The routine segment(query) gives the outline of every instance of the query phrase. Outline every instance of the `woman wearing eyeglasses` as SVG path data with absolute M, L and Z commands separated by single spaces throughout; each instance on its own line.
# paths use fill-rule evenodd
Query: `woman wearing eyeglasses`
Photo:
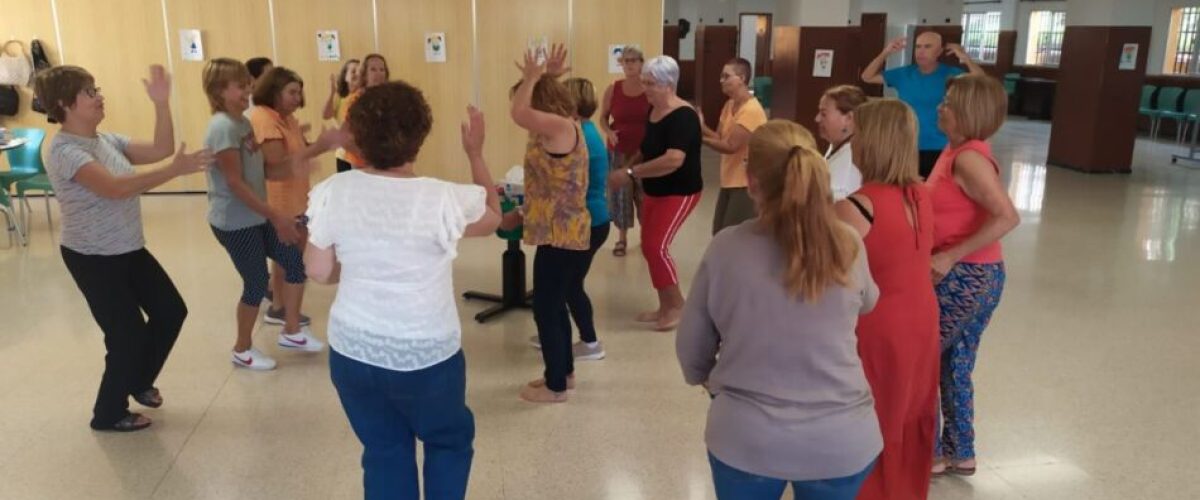
M 623 49 L 620 57 L 624 78 L 613 83 L 606 89 L 600 113 L 599 125 L 607 138 L 611 149 L 610 164 L 612 170 L 621 170 L 638 153 L 646 128 L 646 118 L 650 115 L 651 106 L 641 79 L 644 54 L 636 47 L 628 46 Z M 634 226 L 640 212 L 642 194 L 641 183 L 633 182 L 628 187 L 612 191 L 609 198 L 609 212 L 619 236 L 613 254 L 618 257 L 626 255 L 628 230 Z

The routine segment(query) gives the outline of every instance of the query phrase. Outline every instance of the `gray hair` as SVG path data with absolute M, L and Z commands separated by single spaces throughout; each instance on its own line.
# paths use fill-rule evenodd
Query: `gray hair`
M 678 63 L 672 57 L 665 55 L 661 55 L 648 60 L 643 67 L 642 76 L 648 76 L 661 85 L 666 85 L 672 88 L 677 88 L 680 72 Z

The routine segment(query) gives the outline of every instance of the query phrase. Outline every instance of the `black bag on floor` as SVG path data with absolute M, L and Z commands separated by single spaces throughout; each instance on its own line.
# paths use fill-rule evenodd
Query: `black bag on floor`
M 19 94 L 14 86 L 5 85 L 0 87 L 0 115 L 14 116 L 18 113 L 20 99 Z

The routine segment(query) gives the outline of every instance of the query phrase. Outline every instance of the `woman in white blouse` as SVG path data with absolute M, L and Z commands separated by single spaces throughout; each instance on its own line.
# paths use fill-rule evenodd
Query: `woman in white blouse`
M 863 91 L 858 86 L 842 85 L 828 89 L 820 100 L 818 113 L 815 119 L 819 136 L 830 144 L 825 156 L 831 175 L 831 189 L 835 200 L 841 200 L 861 188 L 862 178 L 861 173 L 852 161 L 850 142 L 854 132 L 853 110 L 868 100 Z
M 415 440 L 423 442 L 425 498 L 464 499 L 473 453 L 474 419 L 465 401 L 465 362 L 461 347 L 461 327 L 453 293 L 452 266 L 459 238 L 491 235 L 500 223 L 499 204 L 482 152 L 484 137 L 483 114 L 468 107 L 469 121 L 462 126 L 462 142 L 471 166 L 473 184 L 456 184 L 416 174 L 413 161 L 432 126 L 432 113 L 421 92 L 407 83 L 396 81 L 367 88 L 349 110 L 345 124 L 353 138 L 353 147 L 367 163 L 360 168 L 330 177 L 312 190 L 308 211 L 309 242 L 304 258 L 308 276 L 319 283 L 341 282 L 329 318 L 330 376 L 353 429 L 364 446 L 363 458 L 365 498 L 420 498 Z

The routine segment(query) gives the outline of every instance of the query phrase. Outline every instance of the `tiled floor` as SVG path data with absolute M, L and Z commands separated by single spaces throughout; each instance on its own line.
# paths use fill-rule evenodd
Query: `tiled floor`
M 994 143 L 1024 222 L 1005 242 L 1009 279 L 1003 302 L 985 336 L 976 378 L 980 473 L 972 478 L 935 479 L 932 499 L 1184 499 L 1200 497 L 1200 484 L 1191 476 L 1200 439 L 1200 335 L 1200 286 L 1200 173 L 1168 165 L 1175 147 L 1142 142 L 1132 175 L 1089 175 L 1043 166 L 1049 130 L 1047 123 L 1010 122 Z M 205 225 L 205 199 L 199 196 L 150 196 L 142 199 L 149 246 L 170 272 L 192 312 L 160 382 L 167 405 L 146 413 L 156 420 L 152 430 L 130 435 L 96 434 L 86 427 L 104 353 L 100 334 L 64 268 L 41 213 L 35 214 L 29 248 L 0 250 L 0 409 L 0 498 L 326 499 L 360 497 L 359 445 L 346 422 L 328 378 L 327 355 L 279 354 L 280 369 L 264 374 L 232 369 L 227 358 L 234 331 L 233 306 L 240 286 L 233 269 Z M 608 359 L 578 364 L 580 387 L 567 405 L 532 406 L 516 400 L 517 388 L 540 372 L 540 355 L 524 343 L 534 328 L 529 313 L 519 312 L 482 326 L 470 319 L 484 305 L 461 303 L 471 405 L 477 417 L 478 433 L 470 499 L 705 499 L 713 497 L 702 439 L 707 397 L 683 384 L 674 356 L 672 335 L 642 331 L 629 318 L 654 300 L 644 264 L 636 252 L 621 260 L 601 252 L 589 282 Z M 466 241 L 456 265 L 457 289 L 498 289 L 500 240 Z M 684 228 L 673 250 L 686 278 L 707 244 L 713 196 L 709 196 Z M 313 285 L 305 301 L 321 335 L 334 289 Z M 268 346 L 277 328 L 261 327 L 258 343 Z

